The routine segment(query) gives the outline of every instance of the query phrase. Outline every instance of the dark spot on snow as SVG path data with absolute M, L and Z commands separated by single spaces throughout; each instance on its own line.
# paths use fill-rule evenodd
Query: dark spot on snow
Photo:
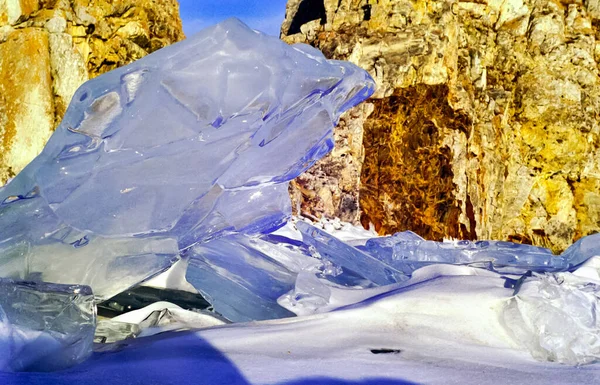
M 80 239 L 69 244 L 77 248 L 78 248 L 86 246 L 88 243 L 89 245 L 89 240 L 87 236 L 87 235 Z
M 383 348 L 381 349 L 370 349 L 371 353 L 376 354 L 398 354 L 402 352 L 402 350 L 396 349 L 389 349 Z

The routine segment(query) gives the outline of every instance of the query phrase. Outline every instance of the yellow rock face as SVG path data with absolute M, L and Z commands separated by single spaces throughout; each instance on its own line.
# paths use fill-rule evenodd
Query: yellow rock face
M 600 117 L 600 81 L 598 67 L 600 60 L 600 7 L 597 2 L 562 2 L 547 0 L 515 0 L 474 2 L 411 0 L 356 0 L 324 1 L 321 14 L 309 16 L 298 0 L 290 0 L 282 32 L 288 42 L 306 42 L 321 49 L 331 58 L 350 60 L 369 71 L 379 85 L 372 102 L 375 111 L 368 117 L 363 116 L 365 159 L 361 167 L 360 196 L 361 218 L 364 225 L 373 223 L 382 234 L 411 229 L 428 238 L 502 239 L 547 246 L 559 253 L 580 237 L 600 230 Z M 304 184 L 305 196 L 321 187 Z M 315 214 L 337 215 L 335 206 Z M 329 159 L 330 163 L 348 161 Z
M 13 31 L 4 43 L 0 45 L 0 166 L 0 180 L 5 180 L 24 168 L 29 161 L 34 158 L 45 144 L 51 134 L 54 127 L 54 111 L 50 65 L 48 33 L 40 29 L 27 28 Z M 35 58 L 35 60 L 25 60 L 21 58 Z
M 121 0 L 117 1 L 99 0 L 52 1 L 30 0 L 0 0 L 0 185 L 19 172 L 40 152 L 54 129 L 60 122 L 73 94 L 80 85 L 90 78 L 138 59 L 151 52 L 184 38 L 176 0 Z

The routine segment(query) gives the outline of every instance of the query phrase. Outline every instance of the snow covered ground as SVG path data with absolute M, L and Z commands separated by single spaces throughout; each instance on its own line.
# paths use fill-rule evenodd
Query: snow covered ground
M 331 312 L 278 320 L 217 326 L 196 331 L 169 332 L 112 345 L 106 345 L 83 364 L 63 372 L 0 374 L 0 384 L 333 384 L 504 384 L 509 383 L 538 384 L 600 384 L 600 364 L 573 366 L 535 360 L 527 349 L 512 337 L 502 318 L 509 291 L 493 273 L 466 267 L 443 265 L 421 269 L 410 282 L 374 289 L 333 293 L 339 303 L 354 303 Z
M 167 303 L 159 303 L 114 319 L 140 325 L 152 311 L 169 308 L 175 324 L 144 330 L 142 337 L 113 344 L 97 345 L 93 356 L 82 364 L 64 371 L 49 373 L 0 373 L 0 384 L 109 384 L 113 385 L 156 384 L 396 384 L 600 384 L 600 363 L 577 366 L 550 362 L 592 361 L 600 355 L 600 340 L 598 326 L 598 286 L 600 282 L 600 257 L 594 257 L 573 273 L 543 276 L 557 278 L 557 282 L 539 277 L 527 278 L 515 292 L 515 278 L 482 269 L 450 265 L 432 265 L 417 270 L 409 281 L 387 286 L 359 290 L 329 285 L 331 296 L 327 303 L 297 301 L 289 296 L 280 297 L 279 303 L 300 317 L 258 322 L 227 324 L 208 315 L 189 312 Z M 323 222 L 320 227 L 347 241 L 359 243 L 373 234 L 337 223 Z M 170 272 L 153 281 L 152 285 L 192 290 L 184 278 L 185 265 L 175 266 Z M 291 238 L 298 237 L 292 226 L 286 226 L 279 233 Z M 182 327 L 192 329 L 173 332 L 178 323 Z
M 576 367 L 534 361 L 527 352 L 472 346 L 430 345 L 424 350 L 420 337 L 413 338 L 396 325 L 371 324 L 372 316 L 357 320 L 352 314 L 339 314 L 252 324 L 241 324 L 196 332 L 183 332 L 159 335 L 133 341 L 130 345 L 117 352 L 97 353 L 87 362 L 68 371 L 53 373 L 36 373 L 0 374 L 0 384 L 270 384 L 399 384 L 412 383 L 437 384 L 600 384 L 600 364 Z M 398 352 L 373 354 L 384 349 L 397 350 Z

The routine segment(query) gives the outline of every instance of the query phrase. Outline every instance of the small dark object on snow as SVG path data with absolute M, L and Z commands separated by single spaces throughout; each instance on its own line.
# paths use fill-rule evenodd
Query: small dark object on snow
M 376 354 L 398 354 L 402 352 L 402 350 L 396 349 L 388 349 L 384 348 L 382 349 L 370 349 L 371 353 Z

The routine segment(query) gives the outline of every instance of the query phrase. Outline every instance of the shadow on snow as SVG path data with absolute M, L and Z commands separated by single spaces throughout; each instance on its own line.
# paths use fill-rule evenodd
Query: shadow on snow
M 209 385 L 225 384 L 230 385 L 247 385 L 251 384 L 228 358 L 196 333 L 190 332 L 164 334 L 123 343 L 115 351 L 94 353 L 91 358 L 82 364 L 64 371 L 48 373 L 0 373 L 0 385 L 106 385 Z M 320 377 L 313 377 L 290 380 L 280 383 L 280 385 L 315 385 L 320 384 L 343 385 L 396 385 L 413 384 L 407 381 L 378 378 L 364 379 L 357 381 L 352 381 Z

